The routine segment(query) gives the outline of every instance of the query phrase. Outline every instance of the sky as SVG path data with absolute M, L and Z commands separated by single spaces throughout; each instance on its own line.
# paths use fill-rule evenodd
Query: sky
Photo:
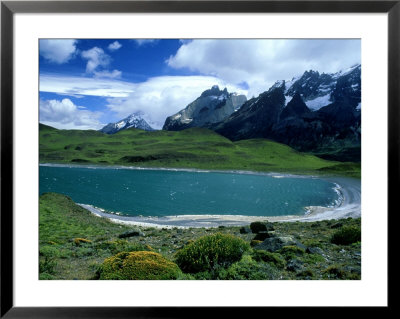
M 100 129 L 107 124 L 118 121 L 133 113 L 139 113 L 154 129 L 161 129 L 167 117 L 181 110 L 198 97 L 205 90 L 217 85 L 222 89 L 226 87 L 228 91 L 246 95 L 248 99 L 254 97 L 267 90 L 278 80 L 288 80 L 301 75 L 307 70 L 314 70 L 323 73 L 334 73 L 348 68 L 361 62 L 361 41 L 354 39 L 169 39 L 40 39 L 39 44 L 39 106 L 40 122 L 61 129 Z

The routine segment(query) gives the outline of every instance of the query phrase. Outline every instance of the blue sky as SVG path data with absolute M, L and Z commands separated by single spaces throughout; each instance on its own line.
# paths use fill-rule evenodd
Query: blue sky
M 246 94 L 248 98 L 256 96 L 266 90 L 277 80 L 288 80 L 311 69 L 327 73 L 333 73 L 347 68 L 361 61 L 361 40 L 286 40 L 279 39 L 251 40 L 197 39 L 193 40 L 165 39 L 154 40 L 150 39 L 41 39 L 39 45 L 40 95 L 40 122 L 62 129 L 99 129 L 108 123 L 117 121 L 135 112 L 142 114 L 146 121 L 155 128 L 161 128 L 167 116 L 174 114 L 196 98 L 205 90 L 216 84 L 222 88 L 227 87 L 228 91 Z

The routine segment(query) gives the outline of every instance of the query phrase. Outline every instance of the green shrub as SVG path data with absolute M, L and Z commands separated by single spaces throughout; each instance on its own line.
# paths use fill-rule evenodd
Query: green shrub
M 252 247 L 253 247 L 263 242 L 264 241 L 258 240 L 253 240 L 255 239 L 251 240 L 250 245 Z
M 309 269 L 306 269 L 296 274 L 296 277 L 307 279 L 312 279 L 316 276 L 315 275 L 313 271 Z
M 41 246 L 39 249 L 39 256 L 50 257 L 58 257 L 60 256 L 60 252 L 58 248 L 53 246 L 45 245 L 46 246 Z
M 285 261 L 280 254 L 276 253 L 274 253 L 262 250 L 254 250 L 252 254 L 252 258 L 256 261 L 261 261 L 275 264 L 278 268 L 284 268 L 285 264 Z
M 335 264 L 328 267 L 324 270 L 323 271 L 324 277 L 335 279 L 345 279 L 346 274 L 345 273 L 344 269 L 339 265 L 338 265 Z
M 108 241 L 97 244 L 95 247 L 98 250 L 107 250 L 111 252 L 114 255 L 121 252 L 142 251 L 149 251 L 153 250 L 149 245 L 145 245 L 138 243 L 133 243 L 126 240 L 121 239 L 117 239 L 117 240 Z
M 55 268 L 57 264 L 57 263 L 53 258 L 46 256 L 44 258 L 39 260 L 39 274 L 47 274 L 51 275 L 55 273 Z
M 360 280 L 361 278 L 361 273 L 356 271 L 355 269 L 350 269 L 347 266 L 338 264 L 333 264 L 326 268 L 322 273 L 323 277 L 328 279 L 332 279 L 353 280 Z
M 120 280 L 158 280 L 177 279 L 182 273 L 176 264 L 166 259 L 158 253 L 146 251 L 137 251 L 135 252 L 122 252 L 105 260 L 98 270 L 98 279 L 105 280 L 103 279 Z
M 72 256 L 80 258 L 79 257 L 93 256 L 95 254 L 95 250 L 93 248 L 89 247 L 77 247 L 75 251 L 72 254 Z
M 211 271 L 219 267 L 227 267 L 231 264 L 239 260 L 245 251 L 249 249 L 249 244 L 237 237 L 226 234 L 216 233 L 218 234 L 208 235 L 204 236 L 189 244 L 184 247 L 176 253 L 176 261 L 179 266 L 184 272 L 195 273 L 203 271 Z
M 244 255 L 241 260 L 231 265 L 228 269 L 220 271 L 218 279 L 225 280 L 274 280 L 279 279 L 280 273 L 276 267 L 271 264 L 265 263 L 259 263 L 254 260 L 248 255 Z
M 331 239 L 331 242 L 335 244 L 342 245 L 348 245 L 357 242 L 361 241 L 361 231 L 360 227 L 356 226 L 343 226 L 343 227 L 334 233 Z
M 46 273 L 40 273 L 39 276 L 39 280 L 50 280 L 54 279 L 54 276 L 50 274 Z
M 321 248 L 322 246 L 321 242 L 320 240 L 312 239 L 307 239 L 303 241 L 303 243 L 305 246 L 312 247 L 317 247 Z
M 302 248 L 292 245 L 288 245 L 290 246 L 285 246 L 280 249 L 279 252 L 282 255 L 288 260 L 289 259 L 295 258 L 296 256 L 300 256 L 304 254 L 305 252 Z

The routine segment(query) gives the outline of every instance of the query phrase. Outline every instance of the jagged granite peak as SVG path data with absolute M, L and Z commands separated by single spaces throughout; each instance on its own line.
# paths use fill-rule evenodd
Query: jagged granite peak
M 154 130 L 142 117 L 140 113 L 134 113 L 119 121 L 114 123 L 110 123 L 102 128 L 100 131 L 107 134 L 113 134 L 122 130 L 128 129 L 131 128 L 135 128 L 144 130 L 148 131 L 152 131 Z
M 321 73 L 311 70 L 303 72 L 305 73 L 300 77 L 294 78 L 290 81 L 285 81 L 285 89 L 286 103 L 288 103 L 294 95 L 295 93 L 299 93 L 308 107 L 309 108 L 314 111 L 320 109 L 320 108 L 338 100 L 342 100 L 345 98 L 349 98 L 349 103 L 355 107 L 360 106 L 361 98 L 361 64 L 357 64 L 345 70 L 330 74 Z
M 192 127 L 207 127 L 223 120 L 240 108 L 247 99 L 245 95 L 239 95 L 235 93 L 229 93 L 227 89 L 220 90 L 218 86 L 214 85 L 212 88 L 205 91 L 194 101 L 187 105 L 184 109 L 173 115 L 167 118 L 163 127 L 164 130 L 170 130 L 174 131 L 181 130 Z
M 226 87 L 224 90 L 220 90 L 218 85 L 213 85 L 212 88 L 207 90 L 202 93 L 200 97 L 215 96 L 227 95 L 226 96 L 229 94 Z
M 311 152 L 327 159 L 359 162 L 361 158 L 361 65 L 356 65 L 346 70 L 331 74 L 326 74 L 311 70 L 304 72 L 302 76 L 294 78 L 289 81 L 278 81 L 273 84 L 270 89 L 255 98 L 250 99 L 236 112 L 223 121 L 214 124 L 210 128 L 233 141 L 252 138 L 268 138 L 288 145 L 300 151 Z

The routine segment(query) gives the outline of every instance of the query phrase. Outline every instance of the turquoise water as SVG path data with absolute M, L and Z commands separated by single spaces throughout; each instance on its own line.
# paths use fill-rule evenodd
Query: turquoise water
M 332 206 L 340 198 L 333 183 L 321 179 L 286 176 L 278 176 L 212 172 L 122 169 L 114 168 L 96 168 L 40 166 L 39 171 L 39 193 L 56 192 L 70 196 L 76 203 L 89 204 L 113 212 L 118 212 L 123 215 L 136 216 L 215 215 L 279 216 L 297 214 L 304 214 L 306 206 Z

